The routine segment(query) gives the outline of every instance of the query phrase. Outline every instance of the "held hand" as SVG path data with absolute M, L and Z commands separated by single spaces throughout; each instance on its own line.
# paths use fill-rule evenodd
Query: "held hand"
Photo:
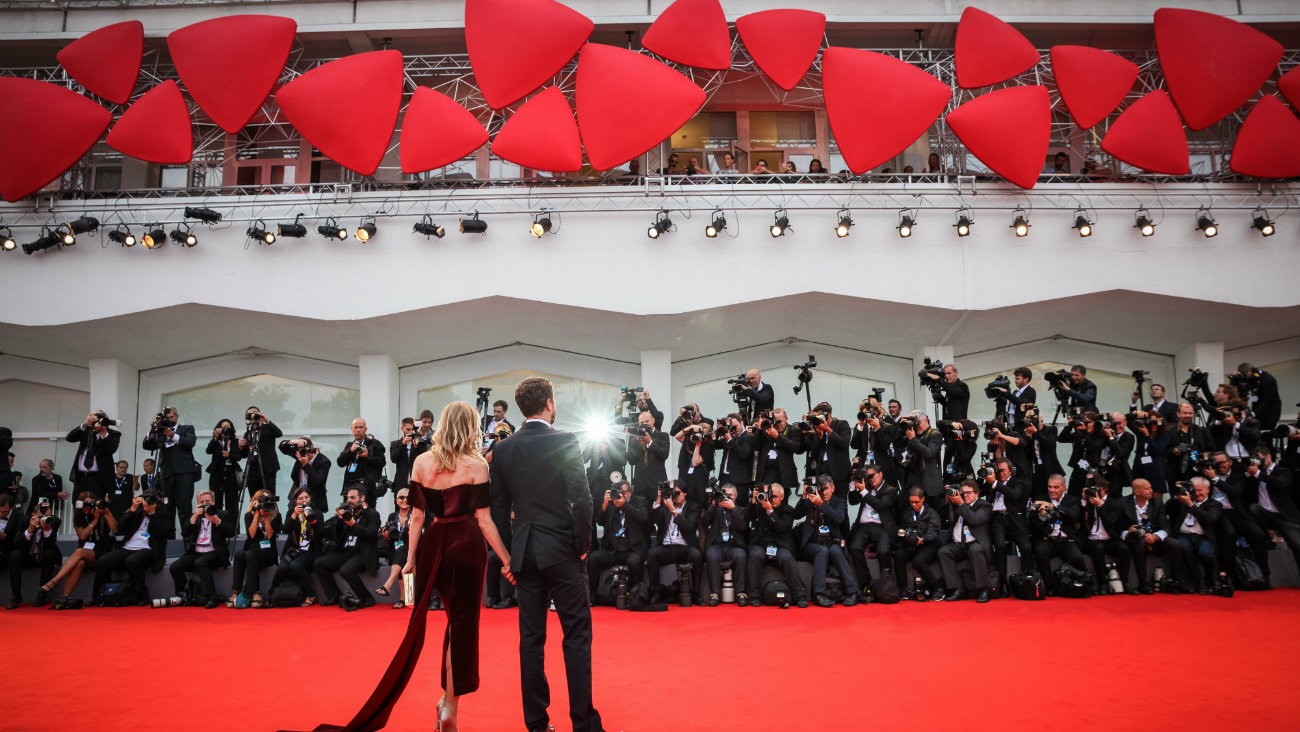
M 238 444 L 241 450 L 246 449 L 248 445 L 248 441 L 244 438 L 239 438 Z
M 1178 500 L 1186 506 L 1190 507 L 1193 503 L 1191 496 L 1188 494 L 1184 494 L 1177 496 Z
M 908 441 L 915 440 L 916 434 L 914 429 L 909 428 L 909 429 L 905 431 L 904 436 Z
M 416 570 L 415 560 L 413 558 L 408 560 L 402 569 L 402 574 L 414 574 Z
M 503 566 L 500 571 L 502 576 L 513 585 L 517 584 L 516 580 L 509 566 L 509 558 L 506 556 Z M 585 561 L 586 554 L 581 558 Z
M 1156 543 L 1159 539 L 1159 537 L 1153 533 L 1149 533 L 1144 536 L 1144 541 L 1149 545 Z
M 772 504 L 768 501 L 760 501 L 759 504 L 766 512 L 771 512 L 773 509 Z
M 775 427 L 770 427 L 766 432 L 767 436 L 772 439 L 776 439 L 780 434 Z
M 219 438 L 221 434 L 221 428 L 217 428 L 213 430 L 213 435 L 212 439 L 215 440 L 219 439 Z

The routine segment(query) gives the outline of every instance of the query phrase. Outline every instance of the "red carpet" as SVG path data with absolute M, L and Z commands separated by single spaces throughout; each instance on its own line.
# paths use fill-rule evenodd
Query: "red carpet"
M 1292 731 L 1300 728 L 1300 590 L 1288 589 L 1224 599 L 1213 597 L 1110 597 L 1079 600 L 964 602 L 781 611 L 775 608 L 671 608 L 667 613 L 638 614 L 595 608 L 595 699 L 611 732 L 770 730 L 1134 730 L 1138 729 Z M 27 608 L 0 613 L 6 650 L 4 730 L 176 731 L 309 729 L 317 722 L 345 723 L 379 677 L 402 633 L 405 613 L 379 607 L 349 614 L 334 608 L 275 610 L 107 609 L 61 612 Z M 468 732 L 521 730 L 516 614 L 510 611 L 484 611 L 482 690 L 462 700 L 462 727 Z M 438 692 L 437 652 L 426 652 L 388 730 L 431 730 Z M 569 729 L 558 623 L 552 613 L 546 658 L 552 683 L 552 721 L 560 731 Z M 430 618 L 430 649 L 441 636 L 443 620 Z M 1107 699 L 1112 683 L 1123 686 L 1120 695 Z

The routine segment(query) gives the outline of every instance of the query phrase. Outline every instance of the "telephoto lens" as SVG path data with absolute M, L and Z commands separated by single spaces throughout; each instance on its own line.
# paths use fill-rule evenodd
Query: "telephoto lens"
M 181 607 L 185 604 L 184 598 L 177 596 L 171 596 L 162 598 L 155 598 L 151 600 L 151 608 Z

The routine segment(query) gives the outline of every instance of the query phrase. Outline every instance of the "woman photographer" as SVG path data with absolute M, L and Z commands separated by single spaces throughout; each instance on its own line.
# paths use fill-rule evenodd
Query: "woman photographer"
M 299 487 L 291 493 L 289 502 L 292 509 L 285 525 L 286 545 L 271 583 L 271 594 L 274 595 L 276 587 L 289 580 L 296 582 L 302 590 L 304 598 L 300 606 L 308 607 L 316 603 L 311 571 L 316 558 L 322 550 L 318 544 L 320 525 L 320 514 L 314 510 L 309 490 Z
M 209 475 L 209 489 L 214 493 L 216 509 L 234 512 L 238 504 L 238 493 L 242 477 L 239 463 L 238 438 L 233 424 L 230 419 L 222 418 L 214 428 L 213 435 L 206 448 L 206 453 L 212 457 L 206 471 Z
M 106 501 L 97 501 L 91 491 L 82 491 L 76 498 L 73 522 L 78 541 L 78 547 L 64 563 L 58 573 L 41 588 L 42 592 L 51 592 L 61 580 L 67 578 L 63 596 L 51 604 L 50 610 L 82 609 L 84 602 L 71 597 L 83 574 L 94 567 L 95 560 L 113 548 L 117 522 Z
M 247 537 L 241 550 L 235 555 L 232 579 L 232 595 L 226 607 L 243 608 L 247 607 L 260 608 L 264 606 L 260 592 L 260 572 L 265 567 L 274 566 L 277 560 L 276 541 L 282 527 L 282 522 L 274 496 L 270 490 L 260 489 L 253 495 L 244 516 Z
M 395 497 L 396 507 L 380 530 L 380 537 L 385 542 L 383 547 L 390 567 L 389 576 L 382 586 L 375 591 L 379 595 L 388 596 L 392 593 L 393 587 L 407 561 L 408 555 L 410 511 L 409 496 L 409 487 L 400 488 Z M 397 587 L 398 598 L 392 605 L 393 609 L 401 609 L 405 607 L 402 588 Z

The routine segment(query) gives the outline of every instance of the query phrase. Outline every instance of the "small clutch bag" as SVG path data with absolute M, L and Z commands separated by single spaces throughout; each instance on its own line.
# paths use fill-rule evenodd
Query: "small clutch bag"
M 411 574 L 402 574 L 403 603 L 409 607 L 415 605 L 415 576 L 412 572 Z

